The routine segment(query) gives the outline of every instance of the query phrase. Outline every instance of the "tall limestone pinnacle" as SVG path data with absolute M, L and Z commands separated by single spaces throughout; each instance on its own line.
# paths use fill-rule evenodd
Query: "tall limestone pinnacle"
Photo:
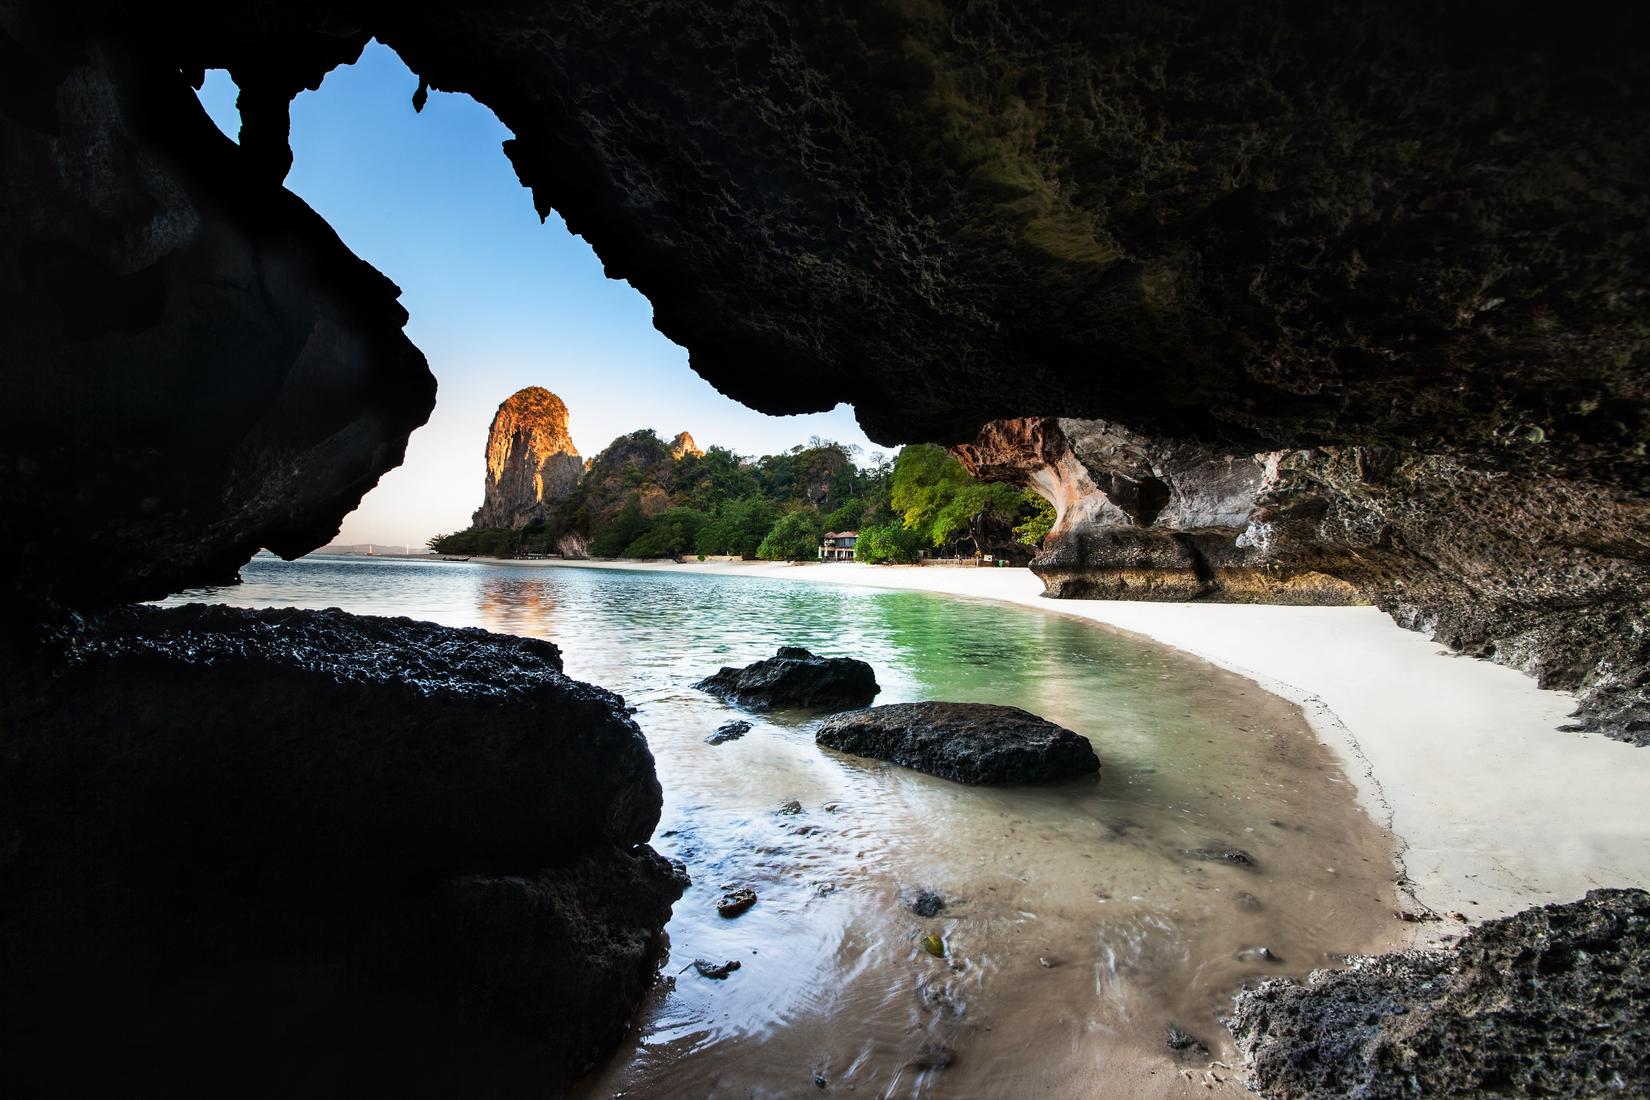
M 472 523 L 477 527 L 518 528 L 545 517 L 551 506 L 573 493 L 585 468 L 568 432 L 569 414 L 563 400 L 542 387 L 529 386 L 512 395 L 499 406 L 491 425 L 487 441 L 484 503 L 474 514 Z
M 704 451 L 699 448 L 691 434 L 686 431 L 682 431 L 673 438 L 670 445 L 670 451 L 673 459 L 679 460 L 690 455 L 696 457 L 703 457 Z

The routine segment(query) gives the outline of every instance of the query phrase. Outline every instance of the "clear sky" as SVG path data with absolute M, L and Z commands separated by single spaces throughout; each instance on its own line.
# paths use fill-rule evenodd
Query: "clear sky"
M 428 358 L 440 387 L 431 421 L 411 437 L 405 464 L 388 474 L 344 524 L 338 542 L 420 545 L 432 534 L 464 528 L 482 496 L 485 434 L 498 403 L 523 386 L 540 384 L 561 396 L 570 409 L 572 435 L 581 455 L 592 456 L 620 434 L 651 426 L 667 439 L 685 429 L 704 447 L 716 442 L 745 455 L 778 452 L 816 435 L 873 449 L 845 405 L 827 414 L 768 417 L 722 396 L 688 367 L 687 353 L 652 329 L 650 303 L 627 283 L 607 279 L 593 251 L 554 215 L 542 224 L 500 146 L 511 134 L 489 111 L 468 97 L 432 91 L 421 114 L 410 107 L 417 80 L 392 50 L 373 42 L 356 65 L 332 71 L 319 91 L 302 93 L 292 106 L 293 167 L 286 184 L 331 223 L 348 246 L 398 284 L 410 315 L 407 333 Z M 213 71 L 201 91 L 202 105 L 231 138 L 239 132 L 235 86 L 224 71 Z

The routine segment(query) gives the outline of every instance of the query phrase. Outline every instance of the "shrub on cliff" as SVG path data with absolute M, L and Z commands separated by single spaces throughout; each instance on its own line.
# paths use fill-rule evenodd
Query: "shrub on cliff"
M 709 519 L 705 514 L 692 508 L 675 507 L 652 519 L 645 532 L 624 548 L 621 556 L 629 558 L 646 558 L 677 557 L 695 548 L 697 534 Z

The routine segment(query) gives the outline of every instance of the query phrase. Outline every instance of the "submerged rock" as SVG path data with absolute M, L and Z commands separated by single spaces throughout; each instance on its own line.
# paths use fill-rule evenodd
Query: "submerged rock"
M 816 742 L 826 748 L 885 760 L 962 783 L 993 785 L 1044 781 L 1098 771 L 1101 765 L 1088 740 L 1075 733 L 1015 707 L 973 703 L 922 702 L 888 705 L 828 720 L 816 734 Z
M 1180 854 L 1189 859 L 1202 862 L 1210 862 L 1251 869 L 1258 869 L 1258 863 L 1245 850 L 1216 846 L 1208 846 L 1194 849 L 1182 849 Z
M 1208 1050 L 1205 1044 L 1176 1023 L 1172 1022 L 1166 1026 L 1166 1044 L 1171 1050 L 1182 1053 L 1207 1054 Z
M 927 889 L 922 889 L 917 892 L 908 905 L 911 911 L 917 915 L 926 918 L 932 918 L 945 908 L 945 901 L 942 896 L 935 892 Z
M 702 977 L 717 980 L 725 980 L 731 973 L 740 969 L 742 965 L 739 960 L 728 960 L 722 963 L 716 963 L 702 959 L 697 959 L 690 965 Z
M 752 907 L 758 899 L 756 892 L 749 888 L 739 888 L 728 893 L 717 903 L 717 911 L 722 917 L 727 918 L 737 917 Z
M 1650 894 L 1639 889 L 1595 890 L 1577 902 L 1539 907 L 1483 924 L 1450 950 L 1405 952 L 1354 959 L 1346 970 L 1316 971 L 1303 981 L 1271 980 L 1239 995 L 1230 1027 L 1248 1063 L 1250 1084 L 1266 1095 L 1311 1100 L 1352 1095 L 1372 1099 L 1469 1095 L 1568 1096 L 1637 1095 L 1650 1079 Z
M 802 647 L 780 647 L 775 656 L 741 668 L 727 667 L 693 685 L 713 695 L 756 710 L 789 707 L 823 710 L 840 710 L 868 705 L 880 691 L 870 664 L 852 658 L 816 656 Z
M 213 1079 L 276 1063 L 267 1092 L 300 1094 L 311 1075 L 405 1086 L 438 1069 L 562 1088 L 615 1041 L 655 971 L 662 929 L 684 877 L 644 845 L 658 821 L 661 796 L 649 748 L 616 694 L 568 679 L 550 642 L 335 612 L 197 607 L 132 609 L 68 626 L 42 644 L 0 643 L 8 672 L 0 712 L 6 768 L 0 778 L 0 876 L 7 886 L 0 924 L 0 1031 L 9 1037 L 0 1093 L 102 1092 L 116 1073 L 123 1087 Z M 100 1060 L 73 1057 L 89 1032 L 107 1037 Z M 301 1049 L 302 1067 L 279 1055 Z
M 723 724 L 704 740 L 708 745 L 719 745 L 740 738 L 752 729 L 751 723 L 741 720 L 734 720 Z

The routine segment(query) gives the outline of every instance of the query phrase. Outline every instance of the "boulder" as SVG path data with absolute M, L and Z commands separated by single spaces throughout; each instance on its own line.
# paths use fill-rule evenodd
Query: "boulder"
M 816 734 L 817 744 L 834 750 L 886 760 L 960 783 L 996 785 L 1046 781 L 1099 771 L 1100 763 L 1088 740 L 1076 733 L 1015 707 L 975 703 L 924 702 L 887 705 L 827 720 Z
M 618 695 L 566 678 L 552 643 L 332 611 L 246 610 L 198 605 L 175 609 L 136 608 L 61 624 L 41 637 L 0 636 L 7 676 L 0 694 L 0 934 L 0 1033 L 6 1037 L 0 1093 L 106 1093 L 114 1083 L 142 1092 L 258 1065 L 273 1075 L 257 1091 L 312 1092 L 307 1074 L 361 1082 L 433 1074 L 501 1073 L 565 1085 L 614 1040 L 652 978 L 679 875 L 647 847 L 662 801 L 649 748 Z M 93 1034 L 103 1058 L 77 1057 Z M 272 1069 L 298 1049 L 304 1065 Z
M 1481 925 L 1452 949 L 1355 958 L 1345 970 L 1315 971 L 1303 981 L 1276 979 L 1240 993 L 1230 1026 L 1247 1063 L 1250 1085 L 1266 1095 L 1300 1100 L 1352 1096 L 1378 1100 L 1426 1096 L 1590 1096 L 1639 1094 L 1650 1077 L 1650 893 L 1631 889 L 1594 890 L 1577 902 L 1539 907 Z
M 802 647 L 780 648 L 775 656 L 741 668 L 724 667 L 717 673 L 698 682 L 693 686 L 727 700 L 759 711 L 777 707 L 836 710 L 867 706 L 881 690 L 869 663 L 850 658 L 817 656 Z

